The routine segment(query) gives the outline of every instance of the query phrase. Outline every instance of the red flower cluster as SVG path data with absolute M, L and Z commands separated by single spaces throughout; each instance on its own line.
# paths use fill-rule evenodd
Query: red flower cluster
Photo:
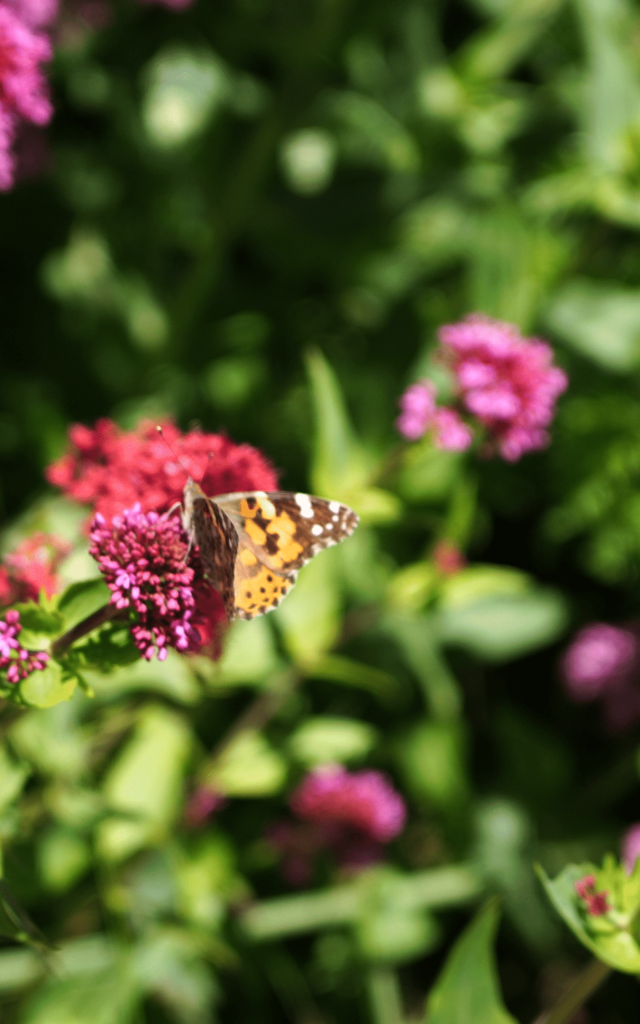
M 94 544 L 101 554 L 107 554 L 105 545 L 126 543 L 121 537 L 107 541 L 106 533 L 114 529 L 108 525 L 117 516 L 137 506 L 140 513 L 164 513 L 182 500 L 183 489 L 188 475 L 200 483 L 205 493 L 212 496 L 237 491 L 277 489 L 278 482 L 275 470 L 259 451 L 247 444 L 238 445 L 225 436 L 194 431 L 184 434 L 171 422 L 163 423 L 163 436 L 158 435 L 155 423 L 143 422 L 132 432 L 124 432 L 112 421 L 103 418 L 92 429 L 76 424 L 69 431 L 71 449 L 47 470 L 47 479 L 72 499 L 89 505 L 104 521 L 98 525 L 105 535 Z M 199 650 L 214 657 L 219 656 L 220 626 L 226 619 L 219 595 L 201 576 L 196 558 L 190 562 L 197 570 L 191 582 L 194 603 L 191 607 L 189 649 L 194 649 L 196 633 L 200 637 Z M 140 644 L 146 643 L 145 651 L 153 650 L 165 628 L 156 623 L 161 632 L 145 639 L 139 632 Z M 186 553 L 187 543 L 176 521 L 172 521 L 183 540 L 182 559 Z
M 38 532 L 26 539 L 11 553 L 6 555 L 0 568 L 0 606 L 33 600 L 37 600 L 42 589 L 50 598 L 58 588 L 59 584 L 56 572 L 60 562 L 69 554 L 71 547 L 68 543 L 60 538 L 42 532 Z
M 576 892 L 585 905 L 588 914 L 595 916 L 601 916 L 606 913 L 610 908 L 608 900 L 608 891 L 595 892 L 596 880 L 594 875 L 587 875 L 575 882 L 574 887 Z
M 142 422 L 135 431 L 123 432 L 112 420 L 104 419 L 97 422 L 93 429 L 77 424 L 70 428 L 71 450 L 47 469 L 47 479 L 72 499 L 89 505 L 107 520 L 138 503 L 143 511 L 164 512 L 180 501 L 187 475 L 199 482 L 205 493 L 211 496 L 230 492 L 252 490 L 276 490 L 278 482 L 275 470 L 259 451 L 247 444 L 238 445 L 224 435 L 203 433 L 196 430 L 183 435 L 171 421 L 163 424 L 163 437 L 159 436 L 154 423 Z
M 6 613 L 4 620 L 0 620 L 0 671 L 6 672 L 6 681 L 12 684 L 16 684 L 24 679 L 34 671 L 43 670 L 49 660 L 49 655 L 44 652 L 30 652 L 24 649 L 19 642 L 18 637 L 22 629 L 19 612 L 13 610 Z

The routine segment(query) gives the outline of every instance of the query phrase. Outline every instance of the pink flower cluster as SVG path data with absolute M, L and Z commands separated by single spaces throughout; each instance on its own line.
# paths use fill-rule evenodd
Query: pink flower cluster
M 637 859 L 640 855 L 640 823 L 636 823 L 629 828 L 624 834 L 621 845 L 621 850 L 622 858 L 627 874 L 631 874 L 633 872 Z
M 18 637 L 22 629 L 19 612 L 13 610 L 7 612 L 0 622 L 0 670 L 6 674 L 6 682 L 16 684 L 35 671 L 43 670 L 49 660 L 49 655 L 45 652 L 29 652 L 21 646 Z
M 0 606 L 37 599 L 42 589 L 49 598 L 55 593 L 59 585 L 56 571 L 61 560 L 69 554 L 70 546 L 66 541 L 48 534 L 38 532 L 25 540 L 10 554 L 6 555 L 0 568 Z
M 112 420 L 102 419 L 92 428 L 77 424 L 69 428 L 71 450 L 47 469 L 47 479 L 74 500 L 88 505 L 108 519 L 139 502 L 143 511 L 164 512 L 180 501 L 187 475 L 200 483 L 205 493 L 211 496 L 237 491 L 278 489 L 276 471 L 259 451 L 247 444 L 236 444 L 224 435 L 203 433 L 196 430 L 182 434 L 172 422 L 163 423 L 163 437 L 158 434 L 155 423 L 143 421 L 135 431 L 123 432 Z
M 156 654 L 161 661 L 166 658 L 168 646 L 183 651 L 198 643 L 200 638 L 192 623 L 195 606 L 193 585 L 195 573 L 193 568 L 185 563 L 187 542 L 178 519 L 174 517 L 161 517 L 155 512 L 143 513 L 139 504 L 113 518 L 109 526 L 102 515 L 97 514 L 92 523 L 90 552 L 96 560 L 112 593 L 111 602 L 121 612 L 131 608 L 137 615 L 137 622 L 130 628 L 134 642 L 148 661 Z
M 567 388 L 568 380 L 564 372 L 552 364 L 553 354 L 551 348 L 541 340 L 522 337 L 515 326 L 475 314 L 456 324 L 442 326 L 439 332 L 440 356 L 455 376 L 460 409 L 436 406 L 436 388 L 430 381 L 424 381 L 411 385 L 400 398 L 401 414 L 396 424 L 399 431 L 410 440 L 416 440 L 428 430 L 433 430 L 436 446 L 450 450 L 464 450 L 472 444 L 473 432 L 461 417 L 461 410 L 471 415 L 484 432 L 487 452 L 497 451 L 506 461 L 517 461 L 524 453 L 545 448 L 549 440 L 547 428 L 553 419 L 557 397 Z
M 339 765 L 328 765 L 310 772 L 290 797 L 290 806 L 302 823 L 280 822 L 273 824 L 267 837 L 272 846 L 283 856 L 283 874 L 292 884 L 299 885 L 309 880 L 314 856 L 322 850 L 329 850 L 341 866 L 351 869 L 360 868 L 382 859 L 382 845 L 396 837 L 403 829 L 406 817 L 405 803 L 386 777 L 378 771 L 366 770 L 351 773 Z
M 602 700 L 606 724 L 611 731 L 621 731 L 628 728 L 640 719 L 640 631 L 634 626 L 620 627 L 596 621 L 581 629 L 575 636 L 560 660 L 561 678 L 568 694 L 574 701 L 584 703 L 598 699 Z
M 47 83 L 41 66 L 52 59 L 52 48 L 48 36 L 41 30 L 53 20 L 57 13 L 57 0 L 4 0 L 0 5 L 0 190 L 9 190 L 14 183 L 15 161 L 12 149 L 19 126 L 26 122 L 40 126 L 47 124 L 51 119 L 53 112 Z
M 607 891 L 596 891 L 596 880 L 594 875 L 587 875 L 575 882 L 574 887 L 577 894 L 582 901 L 588 914 L 594 916 L 602 916 L 610 910 Z
M 373 769 L 350 773 L 342 766 L 333 765 L 318 769 L 308 774 L 290 798 L 291 809 L 301 818 L 308 821 L 340 824 L 355 828 L 378 842 L 388 842 L 398 834 L 404 826 L 406 812 L 403 800 L 383 774 Z

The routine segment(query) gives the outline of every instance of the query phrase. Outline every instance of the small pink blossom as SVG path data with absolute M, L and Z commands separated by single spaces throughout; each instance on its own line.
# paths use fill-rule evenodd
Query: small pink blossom
M 606 687 L 623 678 L 633 667 L 640 652 L 637 638 L 630 630 L 595 621 L 578 632 L 561 659 L 561 672 L 568 693 L 577 702 L 588 702 L 601 695 Z
M 195 607 L 194 584 L 195 570 L 185 562 L 188 547 L 186 538 L 177 517 L 161 517 L 155 512 L 143 513 L 137 503 L 133 508 L 114 516 L 109 526 L 101 514 L 94 516 L 90 534 L 91 542 L 90 552 L 96 560 L 112 593 L 111 602 L 120 611 L 136 611 L 138 621 L 130 628 L 134 642 L 148 661 L 155 655 L 162 661 L 166 658 L 168 646 L 184 651 L 201 639 L 191 622 Z
M 473 432 L 456 411 L 447 408 L 436 409 L 433 420 L 435 431 L 435 443 L 438 448 L 451 451 L 463 451 L 468 449 L 473 441 Z
M 612 732 L 619 732 L 627 729 L 640 719 L 640 634 L 636 624 L 620 627 L 596 622 L 585 627 L 578 632 L 560 660 L 560 674 L 567 693 L 575 702 L 587 702 L 597 699 L 602 701 L 606 726 Z
M 4 672 L 8 683 L 15 684 L 24 679 L 34 671 L 43 670 L 49 660 L 49 655 L 45 652 L 36 652 L 28 651 L 21 646 L 18 637 L 22 629 L 19 612 L 12 610 L 5 613 L 4 620 L 0 620 L 0 671 Z
M 456 574 L 466 567 L 467 561 L 464 555 L 457 546 L 448 540 L 445 539 L 440 541 L 436 544 L 432 553 L 432 557 L 438 571 L 444 576 L 452 576 Z
M 636 823 L 629 828 L 623 836 L 621 846 L 622 858 L 627 874 L 631 874 L 633 872 L 637 859 L 640 855 L 640 823 Z
M 309 773 L 294 792 L 290 800 L 291 809 L 302 819 L 319 823 L 331 823 L 349 826 L 379 842 L 388 842 L 402 831 L 406 816 L 404 801 L 384 775 L 378 771 L 368 770 L 350 773 L 341 766 L 325 766 Z
M 409 386 L 400 398 L 401 415 L 396 422 L 397 428 L 402 435 L 409 440 L 415 441 L 424 435 L 428 428 L 432 425 L 435 412 L 435 385 L 428 381 L 420 381 Z
M 608 897 L 608 891 L 603 891 L 597 892 L 595 888 L 596 884 L 595 876 L 591 875 L 587 875 L 575 882 L 574 887 L 577 894 L 584 904 L 588 914 L 592 916 L 601 916 L 608 912 L 610 908 Z

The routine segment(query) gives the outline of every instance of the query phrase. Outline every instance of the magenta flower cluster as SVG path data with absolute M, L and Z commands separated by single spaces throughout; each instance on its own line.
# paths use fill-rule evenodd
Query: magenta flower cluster
M 614 732 L 628 728 L 640 719 L 640 633 L 632 626 L 615 626 L 600 622 L 594 622 L 581 629 L 575 636 L 561 658 L 560 667 L 561 676 L 567 693 L 574 701 L 584 703 L 601 698 L 606 725 Z
M 57 0 L 12 0 L 12 2 L 0 2 L 0 190 L 7 190 L 14 184 L 15 160 L 12 149 L 19 126 L 25 121 L 42 127 L 49 122 L 53 113 L 42 65 L 51 60 L 52 50 L 49 38 L 41 29 L 53 20 L 57 12 Z
M 532 338 L 523 338 L 515 326 L 475 314 L 456 324 L 442 326 L 439 332 L 440 356 L 455 377 L 458 409 L 445 407 L 437 408 L 435 403 L 436 389 L 432 382 L 424 381 L 411 385 L 400 399 L 401 413 L 396 425 L 401 433 L 410 440 L 415 440 L 433 429 L 436 445 L 447 450 L 464 450 L 472 444 L 473 432 L 461 417 L 461 411 L 472 416 L 475 425 L 483 430 L 486 441 L 485 450 L 490 453 L 497 451 L 504 460 L 514 462 L 527 452 L 544 448 L 549 442 L 548 428 L 554 416 L 557 398 L 567 388 L 568 380 L 565 373 L 553 364 L 553 352 L 545 342 Z
M 194 569 L 186 563 L 187 543 L 178 519 L 153 512 L 144 513 L 137 504 L 113 517 L 109 525 L 101 514 L 94 516 L 90 533 L 91 543 L 90 552 L 97 561 L 111 592 L 111 603 L 123 612 L 129 609 L 136 613 L 137 619 L 131 630 L 134 642 L 148 661 L 156 654 L 159 660 L 165 660 L 169 646 L 184 651 L 200 639 L 191 621 L 195 605 L 193 587 Z
M 310 822 L 339 824 L 356 829 L 378 842 L 388 842 L 401 832 L 405 822 L 406 812 L 403 800 L 383 774 L 373 769 L 350 773 L 341 766 L 333 765 L 318 769 L 308 774 L 291 797 L 290 806 L 299 817 Z
M 0 670 L 6 674 L 6 682 L 16 684 L 35 671 L 43 670 L 49 660 L 49 655 L 45 652 L 30 652 L 22 647 L 18 638 L 22 628 L 18 611 L 12 610 L 5 613 L 4 620 L 0 620 Z
M 633 872 L 637 859 L 640 855 L 640 823 L 636 823 L 628 828 L 623 837 L 621 844 L 621 852 L 622 858 L 627 874 L 631 874 Z

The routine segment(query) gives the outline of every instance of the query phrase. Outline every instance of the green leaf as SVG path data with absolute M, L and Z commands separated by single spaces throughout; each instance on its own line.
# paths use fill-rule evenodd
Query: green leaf
M 546 314 L 546 321 L 556 333 L 578 351 L 609 371 L 626 373 L 640 365 L 640 290 L 621 287 L 592 280 L 581 279 L 570 282 L 558 292 Z
M 289 742 L 292 754 L 300 762 L 309 767 L 330 763 L 342 763 L 365 757 L 370 751 L 376 740 L 376 732 L 373 727 L 366 723 L 352 719 L 330 716 L 313 716 L 306 719 L 293 734 Z
M 631 875 L 627 875 L 624 865 L 618 864 L 613 857 L 607 856 L 601 869 L 590 863 L 567 865 L 555 879 L 550 880 L 539 864 L 536 869 L 543 886 L 555 909 L 582 944 L 606 964 L 625 973 L 640 974 L 640 946 L 634 921 L 640 910 L 640 859 Z M 575 882 L 588 875 L 594 875 L 596 882 L 596 891 L 606 891 L 614 913 L 595 917 L 587 914 L 583 905 L 575 890 Z
M 13 802 L 20 793 L 29 774 L 29 768 L 25 764 L 17 765 L 10 757 L 5 745 L 3 743 L 0 747 L 0 811 L 4 809 Z
M 65 892 L 78 880 L 88 867 L 91 859 L 91 851 L 89 845 L 78 833 L 67 828 L 54 827 L 48 830 L 41 839 L 37 852 L 40 877 L 45 888 L 54 893 Z
M 504 1007 L 498 986 L 492 946 L 499 919 L 499 903 L 495 900 L 487 905 L 468 927 L 455 944 L 435 985 L 428 998 L 425 1024 L 465 1024 L 518 1024 Z
M 190 752 L 192 736 L 190 730 L 181 716 L 157 704 L 146 707 L 131 738 L 109 770 L 104 785 L 104 795 L 109 807 L 121 816 L 103 821 L 98 830 L 97 848 L 100 857 L 108 861 L 120 861 L 142 847 L 159 842 L 166 834 L 179 811 L 183 773 Z
M 225 639 L 224 650 L 220 661 L 212 665 L 210 661 L 203 668 L 209 683 L 213 686 L 221 686 L 263 682 L 282 667 L 275 648 L 273 629 L 266 616 L 249 621 L 236 620 L 230 628 Z
M 334 548 L 321 553 L 302 569 L 295 588 L 275 613 L 275 619 L 282 632 L 285 645 L 294 661 L 305 669 L 310 670 L 334 644 L 339 634 L 341 621 L 341 604 L 336 570 L 339 552 Z
M 315 408 L 316 434 L 314 461 L 311 476 L 313 489 L 318 494 L 345 502 L 370 522 L 388 522 L 397 518 L 400 512 L 400 504 L 394 495 L 370 484 L 376 468 L 356 438 L 348 416 L 337 379 L 331 367 L 319 351 L 315 350 L 307 355 L 307 366 Z
M 48 647 L 51 638 L 59 634 L 64 629 L 64 620 L 62 615 L 57 611 L 34 602 L 24 603 L 15 606 L 20 615 L 22 630 L 20 634 L 20 641 L 26 649 L 42 649 Z
M 58 601 L 58 610 L 64 618 L 64 630 L 67 631 L 93 613 L 110 602 L 111 593 L 101 577 L 74 583 L 65 590 Z
M 201 774 L 202 781 L 221 793 L 231 796 L 265 796 L 279 791 L 284 784 L 287 769 L 284 760 L 268 743 L 266 739 L 258 732 L 248 730 L 239 734 L 217 759 Z
M 27 706 L 38 708 L 50 708 L 63 701 L 68 701 L 72 696 L 77 684 L 77 677 L 64 675 L 62 664 L 51 658 L 45 668 L 31 673 L 19 686 L 20 697 Z
M 435 918 L 417 906 L 410 906 L 398 899 L 398 881 L 402 876 L 389 867 L 378 867 L 363 874 L 359 880 L 360 898 L 358 915 L 355 931 L 359 947 L 367 959 L 387 963 L 401 963 L 424 954 L 436 945 L 440 936 L 440 930 Z
M 78 693 L 71 702 L 61 702 L 50 708 L 30 711 L 17 720 L 10 728 L 8 733 L 11 744 L 27 762 L 34 765 L 44 774 L 70 779 L 77 778 L 85 768 L 89 742 L 87 737 L 77 726 L 77 716 L 83 699 Z
M 428 709 L 433 718 L 442 721 L 453 721 L 459 717 L 463 705 L 457 682 L 442 656 L 434 623 L 434 617 L 406 612 L 394 611 L 383 619 L 383 628 L 397 643 L 407 663 L 416 675 L 422 687 Z
M 463 738 L 458 723 L 423 722 L 411 728 L 398 745 L 398 757 L 409 786 L 416 794 L 426 797 L 435 805 L 451 811 L 466 800 L 469 794 L 465 766 Z
M 93 970 L 70 977 L 49 980 L 36 994 L 28 1006 L 22 1017 L 23 1024 L 128 1024 L 135 1019 L 136 1010 L 142 994 L 129 957 L 122 954 L 111 967 L 100 971 Z
M 444 608 L 437 618 L 437 626 L 441 641 L 460 645 L 482 659 L 495 662 L 504 661 L 519 657 L 554 641 L 566 628 L 567 614 L 564 598 L 556 591 L 541 588 L 530 593 L 501 595 L 456 607 Z

